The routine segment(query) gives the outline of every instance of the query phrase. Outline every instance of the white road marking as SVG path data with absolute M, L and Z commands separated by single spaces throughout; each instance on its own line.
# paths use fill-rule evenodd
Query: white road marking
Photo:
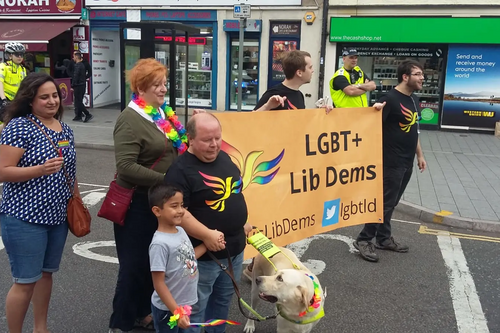
M 2 240 L 0 237 L 0 252 L 4 247 L 4 245 Z
M 81 191 L 80 194 L 84 194 L 94 192 L 101 192 L 107 190 L 105 189 L 92 189 L 94 190 Z
M 99 203 L 103 197 L 104 198 L 106 195 L 106 193 L 102 192 L 93 192 L 89 193 L 81 198 L 86 206 L 89 207 L 93 206 Z
M 394 221 L 403 223 L 412 224 L 419 225 L 422 223 L 418 222 L 415 222 L 402 220 L 396 219 L 391 219 L 391 221 Z
M 107 188 L 110 186 L 108 185 L 101 185 L 97 184 L 83 183 L 79 183 L 79 185 L 89 186 L 96 187 L 100 187 Z
M 118 264 L 118 260 L 117 258 L 99 254 L 92 252 L 91 249 L 100 247 L 115 246 L 115 241 L 99 241 L 97 242 L 82 242 L 78 243 L 73 246 L 73 252 L 78 255 L 94 260 Z M 352 244 L 354 240 L 350 237 L 341 235 L 327 234 L 320 234 L 291 244 L 286 246 L 296 254 L 299 260 L 307 250 L 311 242 L 317 239 L 325 239 L 338 240 L 344 242 L 348 245 L 350 253 L 356 253 L 357 251 Z M 320 260 L 310 259 L 303 263 L 307 267 L 316 275 L 320 275 L 326 267 L 326 263 Z M 248 265 L 252 259 L 248 259 L 243 262 Z
M 485 333 L 489 332 L 486 319 L 484 315 L 477 291 L 459 240 L 458 238 L 438 234 L 437 239 L 445 264 L 448 269 L 447 273 L 450 284 L 450 290 L 459 333 L 467 333 L 472 332 L 481 333 Z
M 111 263 L 118 264 L 118 258 L 99 254 L 90 251 L 90 249 L 100 247 L 115 247 L 115 241 L 99 241 L 97 242 L 82 242 L 78 243 L 73 246 L 73 252 L 78 255 L 82 256 L 89 259 L 106 262 Z

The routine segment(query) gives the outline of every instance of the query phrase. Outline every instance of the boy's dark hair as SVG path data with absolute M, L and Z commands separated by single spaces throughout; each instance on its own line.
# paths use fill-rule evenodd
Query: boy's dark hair
M 285 53 L 281 62 L 282 62 L 283 71 L 285 75 L 286 79 L 292 80 L 298 70 L 305 71 L 306 67 L 306 62 L 305 57 L 311 57 L 310 53 L 305 51 L 295 50 L 291 51 Z
M 421 63 L 415 60 L 405 60 L 399 65 L 397 70 L 398 82 L 399 83 L 403 82 L 403 75 L 408 75 L 409 77 L 412 73 L 413 68 L 418 68 L 423 71 L 423 67 Z
M 148 191 L 148 195 L 149 205 L 151 209 L 155 206 L 162 208 L 165 203 L 170 199 L 177 193 L 182 193 L 181 190 L 171 185 L 161 183 L 152 186 Z

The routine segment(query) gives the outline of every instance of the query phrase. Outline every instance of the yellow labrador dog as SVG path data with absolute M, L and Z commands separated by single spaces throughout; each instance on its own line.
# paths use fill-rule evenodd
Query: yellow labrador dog
M 271 259 L 277 270 L 260 254 L 255 259 L 252 275 L 251 307 L 255 310 L 259 302 L 259 298 L 265 301 L 276 304 L 279 312 L 277 319 L 277 333 L 309 333 L 318 322 L 324 314 L 324 298 L 323 291 L 316 276 L 300 262 L 293 252 L 285 248 L 280 248 L 282 252 L 277 254 Z M 254 320 L 248 320 L 244 329 L 244 333 L 255 333 L 255 327 Z M 292 261 L 299 269 L 294 268 Z

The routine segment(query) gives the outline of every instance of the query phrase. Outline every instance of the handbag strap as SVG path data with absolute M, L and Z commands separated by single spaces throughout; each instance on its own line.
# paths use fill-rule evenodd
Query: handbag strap
M 165 135 L 165 148 L 162 153 L 149 169 L 153 169 L 160 161 L 165 155 L 165 154 L 167 150 L 168 139 Z M 118 179 L 117 178 L 117 171 L 115 171 L 114 180 Z
M 54 143 L 50 137 L 38 123 L 32 119 L 28 117 L 29 120 L 34 123 L 47 138 L 57 152 L 59 153 L 59 151 L 57 147 Z M 70 178 L 65 167 L 64 162 L 63 164 L 63 168 L 67 183 L 70 190 L 72 196 L 74 196 L 74 186 L 71 185 L 71 183 Z

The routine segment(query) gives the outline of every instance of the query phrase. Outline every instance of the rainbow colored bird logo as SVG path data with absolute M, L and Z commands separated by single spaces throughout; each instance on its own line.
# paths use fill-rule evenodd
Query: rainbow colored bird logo
M 399 124 L 402 130 L 406 132 L 409 132 L 412 126 L 416 123 L 418 115 L 418 113 L 416 112 L 411 111 L 410 109 L 406 108 L 401 104 L 400 103 L 401 108 L 401 111 L 408 123 L 406 124 L 400 122 Z
M 205 202 L 211 209 L 216 210 L 220 212 L 224 211 L 225 207 L 225 200 L 229 198 L 232 193 L 240 193 L 242 186 L 242 181 L 241 176 L 239 180 L 233 182 L 233 177 L 228 177 L 224 180 L 218 177 L 210 176 L 203 173 L 199 172 L 202 177 L 204 178 L 204 182 L 208 187 L 212 188 L 214 193 L 218 195 L 222 195 L 219 199 L 215 200 L 206 200 Z
M 270 183 L 279 171 L 279 166 L 277 169 L 266 175 L 258 175 L 259 173 L 263 173 L 269 171 L 277 166 L 283 158 L 285 152 L 284 148 L 278 156 L 271 160 L 262 162 L 256 165 L 258 159 L 265 151 L 252 151 L 244 158 L 240 151 L 231 145 L 224 141 L 222 141 L 221 149 L 233 158 L 240 170 L 242 183 L 242 191 L 246 189 L 252 183 L 263 185 Z

